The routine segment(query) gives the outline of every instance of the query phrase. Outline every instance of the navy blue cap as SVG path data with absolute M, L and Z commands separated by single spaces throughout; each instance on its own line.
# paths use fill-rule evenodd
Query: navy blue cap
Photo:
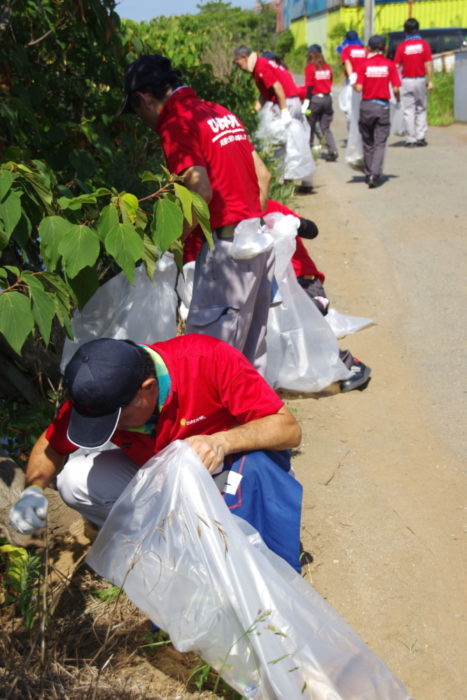
M 386 44 L 386 40 L 384 36 L 380 35 L 374 35 L 369 38 L 368 44 L 371 49 L 375 50 L 382 49 L 384 48 Z
M 316 44 L 312 44 L 309 48 L 309 52 L 318 53 L 322 53 L 322 49 L 320 45 Z
M 275 60 L 277 59 L 277 55 L 274 52 L 270 51 L 263 51 L 261 55 L 264 58 L 268 60 Z
M 357 31 L 353 30 L 349 30 L 346 34 L 345 38 L 349 40 L 353 40 L 358 39 L 358 35 Z
M 143 55 L 126 68 L 124 82 L 125 99 L 119 111 L 119 114 L 132 113 L 133 111 L 129 102 L 129 98 L 130 94 L 148 85 L 159 86 L 168 78 L 174 74 L 174 70 L 169 59 L 159 54 Z
M 132 400 L 140 388 L 144 375 L 144 359 L 138 347 L 120 340 L 101 338 L 83 344 L 75 353 L 65 369 L 64 378 L 72 404 L 71 416 L 67 436 L 70 441 L 78 447 L 95 448 L 102 446 L 111 438 L 116 429 L 122 408 Z

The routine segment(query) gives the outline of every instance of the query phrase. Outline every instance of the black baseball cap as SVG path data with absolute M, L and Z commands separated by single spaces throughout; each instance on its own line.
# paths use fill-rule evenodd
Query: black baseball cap
M 318 53 L 322 53 L 322 49 L 320 45 L 316 44 L 312 44 L 309 48 L 309 52 Z
M 371 49 L 375 50 L 382 49 L 384 48 L 386 44 L 386 40 L 384 36 L 380 35 L 374 35 L 369 38 L 368 44 Z
M 129 96 L 134 92 L 146 86 L 153 85 L 151 86 L 158 87 L 170 77 L 174 75 L 174 70 L 169 59 L 159 54 L 143 55 L 127 67 L 125 72 L 124 83 L 125 98 L 121 106 L 118 114 L 132 113 L 133 111 L 129 101 Z
M 268 60 L 274 60 L 277 58 L 277 54 L 271 51 L 263 51 L 261 55 L 264 58 Z
M 64 378 L 72 404 L 71 416 L 67 434 L 68 439 L 77 447 L 94 448 L 102 446 L 111 438 L 116 429 L 122 408 L 132 400 L 138 391 L 143 380 L 145 368 L 144 358 L 139 347 L 121 340 L 101 338 L 83 344 L 75 353 L 65 369 Z

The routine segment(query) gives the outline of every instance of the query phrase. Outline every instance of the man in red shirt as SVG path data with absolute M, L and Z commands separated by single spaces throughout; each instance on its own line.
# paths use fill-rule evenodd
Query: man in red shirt
M 120 113 L 136 113 L 143 122 L 158 133 L 169 170 L 183 177 L 184 185 L 202 196 L 209 205 L 211 226 L 214 233 L 214 249 L 204 245 L 196 265 L 193 299 L 186 325 L 186 333 L 204 333 L 228 342 L 243 352 L 259 371 L 264 371 L 266 364 L 266 327 L 270 300 L 274 257 L 271 249 L 248 260 L 235 260 L 230 254 L 235 226 L 243 220 L 259 217 L 267 198 L 270 175 L 251 143 L 243 125 L 233 113 L 220 105 L 200 99 L 192 89 L 184 85 L 179 72 L 173 69 L 169 58 L 157 55 L 141 57 L 127 68 L 125 79 L 126 97 Z M 194 217 L 192 229 L 197 223 Z
M 402 77 L 401 99 L 404 119 L 405 130 L 407 135 L 406 147 L 427 146 L 426 136 L 427 130 L 427 92 L 433 89 L 432 75 L 433 69 L 431 48 L 429 44 L 420 37 L 419 30 L 419 22 L 414 18 L 409 18 L 404 25 L 404 29 L 406 36 L 405 40 L 397 47 L 394 59 L 396 66 L 401 69 Z
M 27 533 L 44 526 L 47 513 L 47 499 L 43 491 L 56 476 L 59 493 L 65 502 L 100 527 L 106 518 L 113 504 L 139 467 L 175 440 L 187 440 L 211 474 L 226 483 L 226 471 L 234 473 L 236 488 L 226 490 L 223 495 L 229 508 L 257 528 L 268 545 L 298 569 L 301 487 L 291 475 L 288 449 L 299 445 L 301 433 L 298 423 L 276 394 L 240 352 L 219 340 L 203 335 L 177 337 L 165 342 L 142 346 L 128 341 L 103 338 L 91 341 L 81 346 L 67 365 L 64 376 L 69 397 L 56 418 L 43 433 L 32 450 L 26 472 L 25 489 L 10 513 L 10 522 L 20 532 Z M 108 440 L 120 449 L 108 449 Z
M 390 93 L 389 85 L 392 85 L 395 97 L 399 101 L 399 87 L 401 83 L 397 70 L 393 62 L 384 56 L 385 44 L 385 38 L 379 35 L 375 35 L 369 38 L 369 53 L 365 62 L 361 64 L 357 72 L 357 78 L 354 87 L 357 91 L 362 93 L 362 101 L 360 107 L 359 128 L 363 143 L 365 180 L 370 188 L 376 187 L 381 176 L 387 139 L 390 133 L 390 111 L 389 107 Z
M 346 39 L 348 42 L 342 50 L 341 55 L 341 61 L 344 66 L 345 73 L 347 78 L 352 85 L 355 83 L 357 70 L 359 66 L 367 57 L 367 49 L 363 46 L 361 41 L 358 37 L 357 31 L 349 30 L 346 35 Z

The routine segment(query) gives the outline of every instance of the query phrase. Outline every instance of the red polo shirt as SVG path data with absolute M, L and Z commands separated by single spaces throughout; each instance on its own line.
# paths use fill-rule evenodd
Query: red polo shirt
M 131 431 L 116 430 L 111 441 L 122 449 L 136 464 L 141 465 L 173 441 L 199 434 L 210 434 L 235 427 L 250 421 L 277 413 L 283 405 L 282 401 L 242 354 L 231 346 L 217 339 L 199 334 L 178 337 L 148 346 L 160 354 L 166 365 L 170 376 L 171 390 L 158 419 L 155 437 Z M 59 453 L 65 455 L 72 453 L 77 449 L 66 437 L 71 407 L 67 400 L 56 419 L 47 428 L 46 436 L 53 448 Z
M 393 87 L 400 86 L 401 82 L 398 72 L 394 63 L 380 53 L 369 56 L 360 66 L 357 72 L 357 79 L 356 84 L 363 86 L 362 99 L 371 99 L 390 100 L 390 95 L 389 84 L 391 83 Z
M 260 93 L 265 101 L 277 102 L 276 95 L 272 87 L 275 82 L 279 82 L 283 88 L 286 97 L 296 97 L 298 94 L 298 89 L 292 76 L 286 68 L 278 65 L 275 61 L 268 60 L 262 57 L 258 57 L 253 72 L 253 77 Z
M 365 60 L 367 56 L 367 52 L 366 48 L 360 45 L 352 45 L 345 47 L 342 51 L 341 56 L 341 60 L 343 65 L 347 59 L 351 62 L 353 72 L 356 72 L 361 63 Z
M 426 75 L 425 63 L 433 60 L 430 44 L 421 38 L 405 39 L 397 48 L 394 59 L 395 64 L 402 67 L 402 74 L 404 78 L 411 78 L 422 77 Z
M 326 94 L 331 93 L 333 76 L 332 70 L 328 64 L 324 64 L 318 69 L 313 63 L 309 63 L 305 69 L 305 84 L 312 88 L 312 95 L 320 93 Z
M 192 88 L 184 87 L 175 91 L 166 101 L 155 127 L 160 137 L 168 169 L 173 173 L 179 174 L 186 169 L 193 166 L 202 166 L 207 170 L 213 193 L 209 207 L 211 218 L 211 227 L 214 229 L 224 225 L 234 224 L 248 218 L 260 216 L 259 187 L 252 157 L 253 147 L 242 123 L 234 114 L 222 106 L 211 102 L 201 100 Z

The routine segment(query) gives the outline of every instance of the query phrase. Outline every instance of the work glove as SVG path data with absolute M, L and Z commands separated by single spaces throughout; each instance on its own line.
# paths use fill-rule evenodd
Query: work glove
M 41 488 L 33 485 L 28 487 L 22 492 L 18 501 L 11 507 L 9 515 L 9 522 L 20 534 L 29 534 L 45 526 L 48 509 L 48 501 Z
M 284 127 L 287 127 L 292 122 L 292 118 L 288 109 L 286 108 L 281 110 L 281 120 Z
M 357 73 L 353 71 L 349 77 L 349 81 L 351 86 L 355 85 L 357 81 Z

